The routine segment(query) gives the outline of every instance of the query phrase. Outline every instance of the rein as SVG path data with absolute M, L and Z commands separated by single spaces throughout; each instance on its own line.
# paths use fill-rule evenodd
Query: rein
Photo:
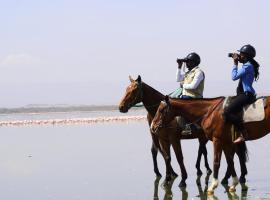
M 160 103 L 159 103 L 152 105 L 147 106 L 143 104 L 138 105 L 138 103 L 136 105 L 136 102 L 141 102 L 143 101 L 143 96 L 142 83 L 138 83 L 138 91 L 133 101 L 129 104 L 131 108 L 132 107 L 142 107 L 144 106 L 146 108 L 151 108 L 159 106 Z
M 219 102 L 212 107 L 211 106 L 208 110 L 208 112 L 198 119 L 188 124 L 189 125 L 194 124 L 200 121 L 204 118 L 208 116 L 213 112 L 214 112 L 214 111 L 220 104 L 224 99 L 223 97 Z M 212 108 L 211 110 L 209 109 Z

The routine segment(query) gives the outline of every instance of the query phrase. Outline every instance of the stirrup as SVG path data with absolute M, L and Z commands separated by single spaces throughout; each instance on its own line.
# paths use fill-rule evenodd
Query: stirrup
M 182 130 L 181 134 L 184 135 L 188 135 L 192 134 L 192 131 L 190 125 L 187 124 L 183 130 Z

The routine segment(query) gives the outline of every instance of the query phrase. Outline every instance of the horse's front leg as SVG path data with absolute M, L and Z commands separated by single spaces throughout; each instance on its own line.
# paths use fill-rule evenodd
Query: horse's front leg
M 218 174 L 220 166 L 220 163 L 222 151 L 220 139 L 214 137 L 213 139 L 214 155 L 213 168 L 214 172 L 213 173 L 213 177 L 211 185 L 208 188 L 208 194 L 212 194 L 214 193 L 214 189 L 217 188 L 218 184 Z
M 186 180 L 188 175 L 187 174 L 186 169 L 184 163 L 183 155 L 181 147 L 181 144 L 179 139 L 173 139 L 175 138 L 171 139 L 171 143 L 173 147 L 178 163 L 180 167 L 182 179 L 179 185 L 180 189 L 182 187 L 186 187 Z
M 166 166 L 166 174 L 165 183 L 168 183 L 173 178 L 177 177 L 179 175 L 175 173 L 171 165 L 171 154 L 170 149 L 171 143 L 170 145 L 169 141 L 159 138 L 159 142 L 161 150 L 161 152 L 164 158 Z
M 170 148 L 170 143 L 167 141 L 165 141 L 161 139 L 159 139 L 159 141 L 161 149 L 162 154 L 165 160 L 166 168 L 166 173 L 165 184 L 168 184 L 171 179 L 177 176 L 178 176 L 174 171 L 171 165 L 171 161 Z

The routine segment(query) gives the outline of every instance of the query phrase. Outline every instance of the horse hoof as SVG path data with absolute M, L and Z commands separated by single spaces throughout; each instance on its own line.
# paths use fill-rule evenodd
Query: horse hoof
M 179 184 L 179 187 L 182 188 L 186 188 L 187 185 L 186 185 L 185 181 L 181 181 Z
M 229 189 L 229 192 L 235 192 L 237 190 L 235 188 L 231 186 Z
M 240 183 L 246 183 L 246 181 L 245 177 L 240 177 L 239 180 Z
M 170 182 L 172 179 L 170 175 L 169 176 L 167 175 L 165 179 L 165 182 Z
M 228 180 L 227 179 L 223 179 L 221 182 L 222 185 L 228 185 Z
M 214 190 L 207 190 L 207 194 L 209 195 L 213 195 L 214 194 Z

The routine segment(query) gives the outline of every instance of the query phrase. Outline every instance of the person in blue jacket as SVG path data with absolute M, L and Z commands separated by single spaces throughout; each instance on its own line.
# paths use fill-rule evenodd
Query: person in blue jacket
M 243 119 L 237 115 L 243 108 L 245 106 L 254 102 L 256 98 L 256 94 L 253 86 L 253 82 L 258 80 L 259 76 L 259 64 L 253 59 L 256 55 L 256 51 L 254 47 L 248 44 L 249 45 L 245 45 L 239 50 L 240 54 L 234 53 L 228 56 L 233 58 L 234 65 L 232 71 L 232 80 L 234 81 L 239 80 L 237 90 L 237 94 L 229 106 L 225 109 L 224 114 L 226 121 L 233 123 L 236 129 L 240 134 L 238 138 L 233 143 L 240 143 L 244 141 L 246 136 L 247 136 L 247 132 L 243 124 Z M 243 63 L 242 67 L 238 67 L 238 62 Z

